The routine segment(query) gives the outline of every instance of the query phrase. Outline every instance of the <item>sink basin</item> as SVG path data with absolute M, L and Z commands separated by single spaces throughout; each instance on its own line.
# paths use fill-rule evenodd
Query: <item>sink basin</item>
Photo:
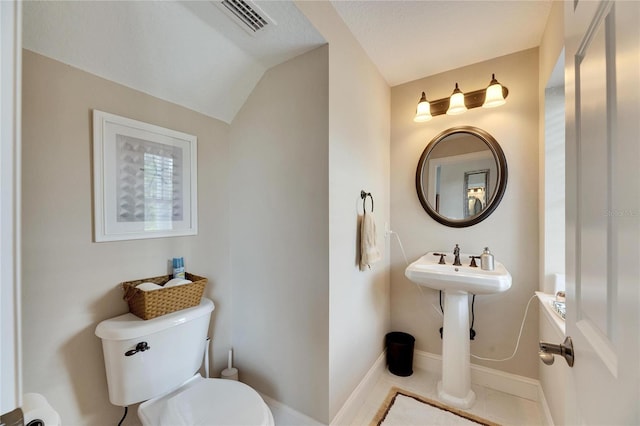
M 437 383 L 438 398 L 447 404 L 458 408 L 467 409 L 473 406 L 476 396 L 471 388 L 470 373 L 469 314 L 468 293 L 479 295 L 503 292 L 511 288 L 512 276 L 501 263 L 496 262 L 494 271 L 485 271 L 479 267 L 470 267 L 470 254 L 460 254 L 462 266 L 453 266 L 453 254 L 447 253 L 446 264 L 438 264 L 440 256 L 430 251 L 407 267 L 405 273 L 407 278 L 419 285 L 444 291 L 443 343 L 442 354 L 442 380 Z
M 511 275 L 501 263 L 495 262 L 495 269 L 491 271 L 481 270 L 477 259 L 478 267 L 472 267 L 468 266 L 470 262 L 469 254 L 460 254 L 462 266 L 453 266 L 453 255 L 449 253 L 445 259 L 447 265 L 438 264 L 440 257 L 433 252 L 429 252 L 418 259 L 406 268 L 405 274 L 407 278 L 416 283 L 433 289 L 447 291 L 463 291 L 477 295 L 504 292 L 511 287 L 512 279 Z

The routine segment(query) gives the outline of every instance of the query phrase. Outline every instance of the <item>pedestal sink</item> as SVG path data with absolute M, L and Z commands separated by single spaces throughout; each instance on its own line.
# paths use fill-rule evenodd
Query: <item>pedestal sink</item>
M 405 272 L 406 277 L 417 284 L 444 292 L 444 310 L 442 368 L 442 379 L 438 384 L 438 397 L 444 402 L 457 408 L 470 408 L 475 401 L 475 393 L 471 390 L 468 294 L 491 294 L 505 291 L 510 288 L 512 280 L 511 275 L 501 263 L 496 262 L 494 271 L 484 271 L 479 267 L 469 267 L 471 254 L 460 254 L 462 266 L 453 266 L 453 254 L 448 254 L 447 264 L 439 264 L 440 254 L 429 252 L 408 266 Z

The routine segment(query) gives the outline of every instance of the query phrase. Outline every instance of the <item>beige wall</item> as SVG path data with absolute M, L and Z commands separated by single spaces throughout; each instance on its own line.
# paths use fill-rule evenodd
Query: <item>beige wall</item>
M 127 311 L 116 284 L 122 281 L 164 273 L 167 259 L 184 255 L 188 270 L 210 277 L 207 295 L 217 303 L 213 321 L 214 343 L 213 371 L 217 374 L 223 368 L 227 349 L 233 345 L 243 379 L 267 394 L 320 421 L 329 422 L 382 351 L 384 335 L 389 327 L 388 243 L 384 240 L 384 224 L 389 222 L 389 88 L 343 25 L 334 43 L 340 48 L 324 47 L 269 70 L 231 126 L 25 50 L 24 57 L 24 196 L 25 390 L 44 393 L 68 424 L 102 424 L 122 415 L 108 400 L 100 342 L 93 334 L 97 322 Z M 91 110 L 95 108 L 199 136 L 199 236 L 106 243 L 92 243 Z M 374 194 L 379 238 L 385 258 L 370 271 L 360 271 L 357 265 L 358 219 L 362 212 L 361 188 Z M 340 22 L 333 9 L 328 10 L 333 23 Z M 300 393 L 300 382 L 315 384 Z M 231 311 L 233 285 L 233 327 Z
M 328 388 L 329 277 L 328 104 L 328 47 L 324 46 L 275 67 L 266 72 L 231 124 L 230 171 L 231 249 L 233 293 L 233 343 L 241 378 L 258 390 L 319 421 L 327 422 Z
M 329 260 L 330 268 L 329 389 L 329 420 L 333 418 L 383 350 L 384 335 L 388 331 L 390 315 L 389 294 L 389 246 L 384 237 L 384 225 L 389 222 L 390 176 L 389 139 L 390 89 L 329 2 L 315 2 L 301 1 L 296 4 L 329 43 Z M 384 258 L 369 270 L 361 271 L 358 266 L 358 221 L 362 211 L 361 189 L 371 193 L 374 199 L 378 239 Z
M 61 415 L 63 423 L 69 425 L 98 425 L 115 424 L 122 414 L 122 409 L 109 404 L 100 340 L 94 335 L 95 326 L 102 320 L 129 311 L 117 283 L 124 281 L 167 273 L 167 260 L 175 256 L 184 256 L 187 270 L 209 278 L 209 283 L 205 292 L 216 304 L 212 324 L 214 340 L 213 371 L 220 372 L 226 361 L 226 351 L 230 343 L 230 314 L 228 176 L 229 160 L 227 124 L 114 83 L 26 50 L 23 55 L 23 204 L 22 209 L 23 281 L 23 322 L 24 392 L 41 392 Z M 92 137 L 91 112 L 93 108 L 196 135 L 198 139 L 199 232 L 197 236 L 100 243 L 92 243 Z M 135 423 L 137 415 L 130 413 L 129 420 Z
M 451 251 L 457 242 L 465 253 L 481 253 L 483 247 L 489 246 L 497 259 L 509 269 L 513 278 L 512 288 L 506 293 L 476 297 L 475 310 L 476 339 L 471 342 L 471 353 L 490 358 L 504 358 L 512 354 L 526 304 L 538 285 L 538 49 L 530 49 L 393 87 L 391 93 L 391 228 L 401 236 L 410 263 L 427 251 Z M 501 205 L 484 221 L 471 227 L 457 229 L 441 225 L 430 218 L 420 205 L 414 183 L 416 166 L 422 152 L 431 139 L 443 130 L 460 125 L 469 125 L 484 129 L 498 141 L 505 153 L 508 165 L 508 184 Z M 441 353 L 440 329 L 443 319 L 438 312 L 438 292 L 426 289 L 421 294 L 417 286 L 404 277 L 405 262 L 396 246 L 392 246 L 391 289 L 391 320 L 393 329 L 408 332 L 415 336 L 417 349 L 437 354 Z M 457 81 L 464 92 L 488 86 L 492 72 L 509 90 L 507 105 L 494 109 L 477 108 L 458 116 L 437 116 L 427 123 L 414 123 L 415 108 L 421 92 L 426 91 L 429 100 L 449 96 Z M 537 379 L 537 309 L 530 309 L 519 350 L 514 360 L 499 363 L 471 360 L 474 363 Z

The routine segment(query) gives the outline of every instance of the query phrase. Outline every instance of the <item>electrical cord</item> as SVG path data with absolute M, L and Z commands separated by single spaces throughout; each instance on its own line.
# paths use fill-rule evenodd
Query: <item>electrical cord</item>
M 124 414 L 120 421 L 119 420 L 118 426 L 121 426 L 127 415 L 128 411 L 128 407 L 126 405 L 124 408 Z
M 475 340 L 476 333 L 473 327 L 474 326 L 475 318 L 474 305 L 475 307 L 475 299 L 476 295 L 474 293 L 472 296 L 471 311 L 471 315 L 472 321 L 471 319 L 470 334 L 470 340 Z
M 443 299 L 443 291 L 441 290 L 439 290 L 439 302 L 441 314 L 444 318 Z M 439 331 L 441 339 L 443 339 L 443 332 L 444 328 L 440 326 Z
M 407 266 L 409 265 L 409 263 L 399 235 L 395 231 L 390 230 L 386 231 L 388 235 L 390 234 L 395 235 L 396 238 L 400 247 L 403 257 Z M 442 316 L 443 314 L 442 306 L 442 302 L 440 303 L 442 312 L 438 311 L 435 305 L 431 304 L 431 305 L 436 312 Z M 422 288 L 419 284 L 415 284 L 422 296 L 424 296 L 424 293 Z
M 389 230 L 386 232 L 389 234 L 395 235 L 396 238 L 400 247 L 403 257 L 407 266 L 409 266 L 408 258 L 407 258 L 403 245 L 399 236 L 395 231 Z M 424 296 L 424 293 L 422 288 L 423 287 L 416 283 L 414 283 L 415 285 L 418 289 L 422 296 Z
M 471 308 L 471 327 L 469 328 L 473 329 L 474 324 L 475 320 L 475 315 L 474 311 L 475 299 L 476 295 L 474 294 L 473 293 Z
M 399 236 L 395 231 L 389 230 L 388 233 L 391 234 L 395 235 L 398 242 L 403 256 L 406 264 L 408 267 L 409 263 L 406 254 Z
M 501 359 L 497 359 L 481 357 L 473 354 L 470 354 L 473 358 L 486 361 L 501 362 L 510 360 L 514 357 L 518 350 L 525 322 L 530 305 L 534 298 L 538 297 L 534 294 L 529 300 L 527 304 L 520 328 L 515 348 L 513 352 L 509 357 Z

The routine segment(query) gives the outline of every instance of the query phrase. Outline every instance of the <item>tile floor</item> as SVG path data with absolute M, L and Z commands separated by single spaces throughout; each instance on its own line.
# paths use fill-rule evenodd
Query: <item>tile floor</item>
M 538 402 L 525 399 L 482 386 L 472 385 L 472 388 L 476 394 L 476 401 L 472 407 L 466 411 L 505 426 L 546 425 L 543 410 Z M 388 393 L 391 387 L 396 386 L 431 399 L 437 399 L 437 393 L 436 386 L 439 379 L 437 375 L 422 370 L 414 369 L 414 373 L 408 377 L 399 377 L 385 371 L 370 391 L 366 401 L 360 409 L 350 425 L 369 425 Z

